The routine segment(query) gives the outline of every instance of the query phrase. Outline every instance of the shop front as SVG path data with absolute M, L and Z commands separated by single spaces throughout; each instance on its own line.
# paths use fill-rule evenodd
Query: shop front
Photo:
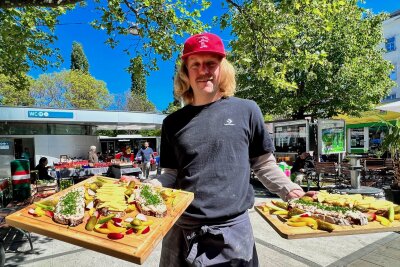
M 101 151 L 101 145 L 99 136 L 95 132 L 100 129 L 115 130 L 123 129 L 127 130 L 156 129 L 160 128 L 165 115 L 154 113 L 130 112 L 106 111 L 79 110 L 65 109 L 52 109 L 21 107 L 0 107 L 0 177 L 10 177 L 10 162 L 15 159 L 28 158 L 32 169 L 38 164 L 41 157 L 46 157 L 49 165 L 60 162 L 60 158 L 65 157 L 72 159 L 87 159 L 90 146 L 97 146 L 97 151 Z
M 347 149 L 349 153 L 356 154 L 374 155 L 380 157 L 385 157 L 381 148 L 382 143 L 388 131 L 387 123 L 393 123 L 396 119 L 400 118 L 400 113 L 395 112 L 374 110 L 374 111 L 363 112 L 361 117 L 356 117 L 338 116 L 346 121 Z

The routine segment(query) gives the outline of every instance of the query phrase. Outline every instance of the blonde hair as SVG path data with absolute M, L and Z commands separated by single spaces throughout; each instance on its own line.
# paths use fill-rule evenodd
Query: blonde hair
M 175 77 L 174 82 L 174 93 L 176 98 L 178 99 L 182 98 L 185 104 L 191 104 L 193 101 L 193 91 L 190 85 L 187 68 L 185 62 L 182 62 L 181 66 L 178 72 Z M 218 86 L 219 86 L 219 90 L 222 94 L 225 97 L 234 95 L 236 89 L 235 70 L 232 64 L 227 60 L 223 58 L 220 64 L 220 78 Z

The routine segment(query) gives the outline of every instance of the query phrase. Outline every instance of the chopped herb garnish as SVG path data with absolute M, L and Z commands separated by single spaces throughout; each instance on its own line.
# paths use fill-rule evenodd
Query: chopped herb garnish
M 348 208 L 347 207 L 335 206 L 325 205 L 321 203 L 317 202 L 309 202 L 299 199 L 294 202 L 297 203 L 308 206 L 314 206 L 320 209 L 328 211 L 332 211 L 344 213 L 348 211 L 355 211 L 354 209 Z
M 64 198 L 62 198 L 61 202 L 61 206 L 62 210 L 60 212 L 61 214 L 66 215 L 72 215 L 76 213 L 77 203 L 78 198 L 79 196 L 79 192 L 77 191 L 71 191 L 66 194 Z
M 145 205 L 156 205 L 162 203 L 161 197 L 156 193 L 154 192 L 153 191 L 149 185 L 143 185 L 141 191 L 141 195 L 144 199 L 145 201 Z

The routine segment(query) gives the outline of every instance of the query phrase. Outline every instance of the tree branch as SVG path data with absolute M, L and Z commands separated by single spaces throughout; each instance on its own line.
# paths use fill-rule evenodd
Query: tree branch
M 66 5 L 75 4 L 79 2 L 82 2 L 84 0 L 0 0 L 0 8 L 13 8 L 30 6 L 47 7 L 54 7 Z

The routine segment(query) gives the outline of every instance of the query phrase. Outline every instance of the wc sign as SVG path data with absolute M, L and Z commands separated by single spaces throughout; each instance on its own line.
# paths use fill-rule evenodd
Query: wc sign
M 28 117 L 31 118 L 40 118 L 44 119 L 49 118 L 56 118 L 69 119 L 73 119 L 73 112 L 65 112 L 45 111 L 35 110 L 32 110 L 28 111 Z

